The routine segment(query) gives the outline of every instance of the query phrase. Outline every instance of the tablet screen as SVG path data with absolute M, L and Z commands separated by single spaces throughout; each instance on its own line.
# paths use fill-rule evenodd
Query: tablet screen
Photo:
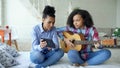
M 47 46 L 46 47 L 56 48 L 55 47 L 55 45 L 53 41 L 51 40 L 53 39 L 46 39 L 42 38 L 44 42 L 45 40 L 47 42 Z

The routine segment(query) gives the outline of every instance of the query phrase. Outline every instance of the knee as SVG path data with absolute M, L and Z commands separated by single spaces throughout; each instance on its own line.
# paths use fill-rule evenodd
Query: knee
M 107 58 L 110 58 L 111 56 L 111 51 L 107 49 L 103 49 L 102 52 L 103 56 Z
M 30 58 L 33 63 L 39 64 L 43 62 L 44 61 L 44 57 L 40 52 L 36 51 L 35 51 L 31 53 L 30 54 Z
M 57 53 L 58 53 L 60 57 L 63 57 L 64 53 L 65 52 L 61 49 L 58 49 Z
M 78 51 L 74 50 L 69 50 L 68 53 L 68 57 L 72 57 L 73 56 L 78 55 Z

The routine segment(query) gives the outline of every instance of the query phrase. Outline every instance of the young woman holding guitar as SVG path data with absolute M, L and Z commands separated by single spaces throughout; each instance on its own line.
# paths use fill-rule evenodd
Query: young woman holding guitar
M 59 28 L 57 30 L 58 35 L 61 39 L 62 40 L 64 41 L 66 45 L 69 45 L 64 47 L 68 47 L 68 50 L 65 51 L 69 54 L 68 55 L 69 61 L 73 64 L 71 65 L 77 66 L 82 65 L 80 66 L 93 65 L 97 65 L 102 63 L 109 59 L 111 56 L 111 52 L 109 50 L 105 49 L 101 49 L 98 51 L 94 51 L 93 52 L 92 47 L 91 45 L 86 43 L 87 44 L 83 43 L 85 44 L 80 46 L 83 46 L 79 49 L 81 50 L 75 50 L 74 47 L 77 45 L 74 45 L 74 40 L 78 40 L 93 41 L 99 41 L 98 33 L 96 29 L 93 25 L 94 25 L 92 18 L 88 11 L 79 9 L 76 9 L 72 11 L 68 18 L 67 22 L 67 26 Z M 99 48 L 101 46 L 99 42 L 95 43 L 94 44 L 95 48 Z M 80 37 L 73 34 L 77 34 L 80 35 L 81 38 L 78 38 Z M 69 47 L 73 48 L 74 49 L 69 50 Z M 74 35 L 76 38 L 70 36 Z M 81 34 L 83 35 L 85 36 L 81 36 Z M 79 48 L 78 46 L 77 48 Z M 72 38 L 69 38 L 70 37 Z

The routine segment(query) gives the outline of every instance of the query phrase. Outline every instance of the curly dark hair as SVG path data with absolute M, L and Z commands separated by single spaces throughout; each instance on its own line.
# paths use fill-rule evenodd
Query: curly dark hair
M 43 15 L 42 18 L 46 18 L 48 16 L 54 17 L 55 19 L 55 11 L 54 7 L 48 5 L 46 6 L 45 7 L 43 11 Z
M 74 9 L 68 17 L 67 22 L 68 27 L 69 26 L 75 28 L 73 24 L 73 17 L 77 14 L 81 15 L 81 17 L 82 17 L 84 21 L 83 23 L 87 28 L 88 26 L 88 28 L 93 26 L 94 24 L 92 18 L 90 14 L 87 10 L 77 9 L 75 9 L 75 11 Z

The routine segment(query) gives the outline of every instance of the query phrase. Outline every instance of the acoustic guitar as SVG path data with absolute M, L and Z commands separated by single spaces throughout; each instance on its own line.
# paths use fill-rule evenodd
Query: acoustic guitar
M 99 43 L 102 45 L 116 45 L 116 40 L 111 38 L 112 39 L 106 39 L 98 41 L 85 41 L 84 35 L 83 34 L 79 34 L 73 33 L 69 31 L 64 31 L 66 32 L 63 32 L 64 37 L 70 40 L 73 40 L 71 42 L 76 46 L 72 47 L 68 45 L 67 46 L 63 40 L 60 40 L 61 47 L 66 54 L 69 50 L 75 50 L 80 51 L 81 50 L 83 45 L 88 44 L 93 44 L 98 42 Z

